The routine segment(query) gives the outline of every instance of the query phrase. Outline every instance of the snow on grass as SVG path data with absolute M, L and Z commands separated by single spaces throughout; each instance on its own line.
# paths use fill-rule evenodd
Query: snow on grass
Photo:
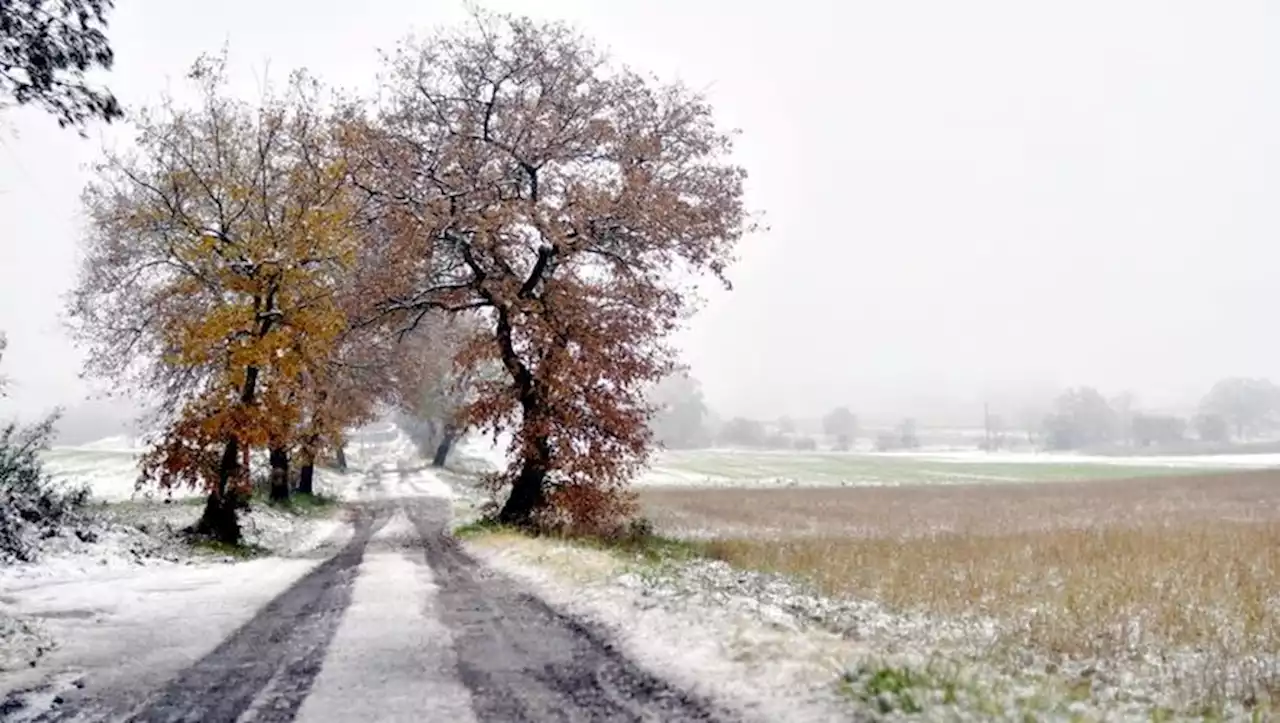
M 770 487 L 803 486 L 881 486 L 927 484 L 954 484 L 998 482 L 1035 482 L 1133 478 L 1197 472 L 1280 467 L 1280 455 L 1216 455 L 1173 457 L 1124 457 L 1023 453 L 988 453 L 973 451 L 889 453 L 859 453 L 728 450 L 663 451 L 655 454 L 647 471 L 636 480 L 637 486 L 759 486 Z
M 23 714 L 37 715 L 70 688 L 108 690 L 120 685 L 159 686 L 170 675 L 206 653 L 271 599 L 349 540 L 351 529 L 336 519 L 303 517 L 260 505 L 244 516 L 246 545 L 269 548 L 282 556 L 241 562 L 235 557 L 193 551 L 175 532 L 195 519 L 199 506 L 127 503 L 111 506 L 95 528 L 98 536 L 91 541 L 62 541 L 43 549 L 39 562 L 0 567 L 0 700 L 17 690 L 25 707 L 6 713 L 6 720 L 24 720 Z
M 992 720 L 1025 711 L 1038 719 L 1171 720 L 1204 712 L 1233 719 L 1273 715 L 1280 704 L 1279 616 L 1276 472 L 1191 474 L 1157 479 L 992 486 L 763 489 L 647 489 L 640 496 L 660 533 L 715 539 L 697 544 L 699 551 L 743 570 L 768 571 L 811 582 L 803 589 L 824 591 L 801 597 L 823 627 L 854 639 L 875 641 L 875 655 L 851 658 L 842 688 L 864 705 L 925 708 L 924 719 L 959 707 Z M 876 625 L 860 624 L 858 611 L 879 609 Z M 759 572 L 740 572 L 741 579 L 762 579 Z M 909 700 L 880 700 L 906 692 Z
M 33 667 L 0 673 L 0 695 L 41 685 L 52 672 L 71 675 L 90 693 L 117 688 L 157 688 L 179 670 L 205 655 L 269 601 L 321 562 L 317 559 L 262 558 L 233 565 L 203 564 L 173 565 L 99 571 L 68 578 L 49 579 L 17 589 L 0 583 L 0 618 L 8 616 L 37 622 L 58 645 Z
M 71 487 L 87 485 L 94 499 L 105 501 L 122 501 L 134 499 L 141 495 L 135 493 L 136 484 L 139 474 L 138 466 L 140 451 L 126 448 L 104 445 L 91 444 L 73 447 L 54 447 L 41 455 L 45 470 L 56 482 Z M 184 496 L 184 491 L 176 491 L 174 496 Z
M 604 625 L 633 659 L 671 681 L 737 709 L 755 720 L 1000 721 L 1094 721 L 1271 720 L 1271 704 L 1264 697 L 1189 707 L 1179 691 L 1214 662 L 1209 652 L 1140 656 L 1128 661 L 1052 661 L 1031 651 L 1006 649 L 998 621 L 978 615 L 953 616 L 895 611 L 869 599 L 827 597 L 813 587 L 779 575 L 745 571 L 711 559 L 669 557 L 656 563 L 567 542 L 486 532 L 466 544 L 479 559 L 523 583 L 563 611 Z
M 775 608 L 765 609 L 747 597 L 728 593 L 709 601 L 696 598 L 643 573 L 643 569 L 602 551 L 544 539 L 535 540 L 506 534 L 488 534 L 467 542 L 468 549 L 485 563 L 527 585 L 542 598 L 565 612 L 601 624 L 636 663 L 697 695 L 705 695 L 753 720 L 826 721 L 842 718 L 832 682 L 853 644 L 830 633 L 798 625 L 793 618 Z

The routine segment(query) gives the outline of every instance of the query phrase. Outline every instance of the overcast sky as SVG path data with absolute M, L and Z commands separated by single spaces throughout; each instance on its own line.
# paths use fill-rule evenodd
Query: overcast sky
M 723 414 L 816 415 L 837 403 L 861 409 L 943 397 L 970 399 L 1035 385 L 1093 384 L 1110 393 L 1130 388 L 1157 405 L 1195 397 L 1220 375 L 1280 376 L 1275 278 L 1280 270 L 1280 15 L 1265 2 L 1140 0 L 1118 2 L 934 1 L 749 3 L 705 0 L 539 0 L 485 5 L 571 21 L 609 47 L 619 61 L 706 89 L 725 124 L 742 129 L 738 160 L 750 170 L 750 203 L 766 212 L 770 230 L 743 243 L 732 294 L 715 293 L 680 341 L 713 406 Z M 461 20 L 464 8 L 455 0 L 221 0 L 118 0 L 109 35 L 118 57 L 109 85 L 127 105 L 150 102 L 167 86 L 176 86 L 196 54 L 228 44 L 240 92 L 255 98 L 264 72 L 281 81 L 290 68 L 305 66 L 332 84 L 367 90 L 378 68 L 377 52 L 413 29 Z M 0 326 L 11 338 L 3 369 L 17 383 L 3 412 L 34 413 L 56 404 L 75 405 L 88 390 L 76 377 L 80 358 L 60 330 L 60 296 L 73 281 L 84 164 L 102 147 L 98 130 L 85 142 L 37 112 L 9 111 L 0 122 Z

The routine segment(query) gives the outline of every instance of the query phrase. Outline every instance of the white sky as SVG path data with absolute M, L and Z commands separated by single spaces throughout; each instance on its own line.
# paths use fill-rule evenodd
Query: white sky
M 1130 387 L 1154 404 L 1195 397 L 1220 375 L 1280 375 L 1280 346 L 1272 327 L 1280 213 L 1277 157 L 1280 153 L 1280 16 L 1264 2 L 1139 0 L 1060 3 L 950 1 L 735 3 L 720 0 L 492 1 L 487 7 L 569 20 L 610 47 L 620 61 L 707 89 L 725 124 L 743 129 L 739 160 L 750 170 L 750 203 L 767 211 L 770 231 L 744 243 L 732 294 L 716 294 L 681 342 L 713 405 L 723 414 L 815 415 L 838 403 L 863 411 L 981 395 L 1039 384 L 1095 384 L 1110 392 Z M 376 49 L 389 47 L 408 31 L 462 18 L 457 0 L 308 0 L 118 0 L 110 37 L 119 58 L 109 84 L 127 105 L 145 102 L 179 79 L 197 54 L 228 42 L 240 89 L 252 98 L 269 60 L 272 79 L 304 65 L 332 84 L 368 88 L 378 68 Z M 17 384 L 4 410 L 28 414 L 85 398 L 76 354 L 59 329 L 60 296 L 73 281 L 82 164 L 101 148 L 101 138 L 82 141 L 39 112 L 10 112 L 0 146 L 0 326 L 11 338 L 3 369 Z

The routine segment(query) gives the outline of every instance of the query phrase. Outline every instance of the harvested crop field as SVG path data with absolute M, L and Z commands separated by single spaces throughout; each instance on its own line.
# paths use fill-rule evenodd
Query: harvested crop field
M 810 582 L 828 596 L 872 600 L 899 614 L 973 621 L 986 660 L 1016 668 L 1104 670 L 1129 681 L 1148 680 L 1152 710 L 1253 711 L 1280 691 L 1280 470 L 1114 481 L 845 488 L 731 489 L 650 488 L 641 490 L 641 501 L 660 532 L 705 539 L 705 551 L 738 567 L 784 574 Z

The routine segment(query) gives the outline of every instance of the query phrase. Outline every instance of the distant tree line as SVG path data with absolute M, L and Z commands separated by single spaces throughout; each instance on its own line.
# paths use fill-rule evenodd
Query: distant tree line
M 655 442 L 667 450 L 695 449 L 719 446 L 771 450 L 815 450 L 821 447 L 837 451 L 848 451 L 855 447 L 860 430 L 859 419 L 847 406 L 837 406 L 820 419 L 820 424 L 809 429 L 786 415 L 770 421 L 737 416 L 720 423 L 707 405 L 699 382 L 682 368 L 654 385 L 649 394 L 649 402 L 655 410 L 648 423 Z M 892 429 L 877 432 L 871 441 L 877 451 L 887 451 L 919 448 L 920 441 L 915 420 L 906 418 Z
M 1195 415 L 1187 418 L 1175 415 L 1137 411 L 1132 395 L 1125 394 L 1109 400 L 1093 387 L 1080 387 L 1067 390 L 1055 400 L 1052 411 L 1044 417 L 1040 430 L 1040 446 L 1054 450 L 1100 449 L 1108 447 L 1173 448 L 1195 441 L 1205 444 L 1222 445 L 1255 441 L 1280 428 L 1280 388 L 1267 379 L 1234 377 L 1218 381 L 1202 399 Z
M 1024 410 L 1015 427 L 1007 427 L 999 415 L 984 413 L 983 435 L 977 447 L 995 451 L 1017 444 L 1051 450 L 1105 450 L 1114 448 L 1160 450 L 1255 442 L 1280 429 L 1280 388 L 1267 379 L 1237 377 L 1220 380 L 1205 394 L 1194 415 L 1184 416 L 1140 409 L 1135 396 L 1127 392 L 1108 398 L 1091 386 L 1071 388 L 1059 395 L 1045 411 Z M 700 383 L 684 369 L 661 380 L 650 392 L 650 401 L 656 411 L 648 423 L 655 440 L 665 449 L 692 449 L 719 446 L 780 450 L 789 449 L 808 450 L 822 448 L 838 451 L 854 450 L 861 431 L 858 416 L 847 406 L 837 406 L 809 427 L 786 415 L 773 421 L 738 417 L 719 422 L 706 403 Z M 922 446 L 917 423 L 908 417 L 892 428 L 865 432 L 870 446 L 878 451 L 912 450 Z M 1025 440 L 1016 431 L 1019 427 L 1025 431 Z

